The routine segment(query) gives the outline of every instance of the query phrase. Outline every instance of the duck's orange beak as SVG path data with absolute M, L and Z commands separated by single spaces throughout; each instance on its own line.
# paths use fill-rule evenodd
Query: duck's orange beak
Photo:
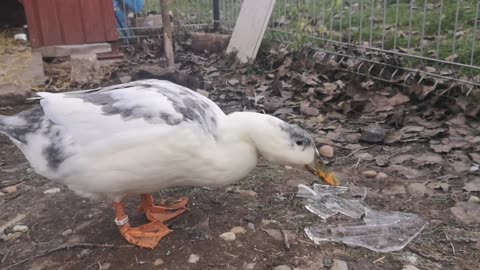
M 310 172 L 320 178 L 326 183 L 329 185 L 334 186 L 338 186 L 339 182 L 335 176 L 333 172 L 329 171 L 324 163 L 321 159 L 320 156 L 317 151 L 314 158 L 313 162 L 307 165 L 305 165 L 305 168 Z

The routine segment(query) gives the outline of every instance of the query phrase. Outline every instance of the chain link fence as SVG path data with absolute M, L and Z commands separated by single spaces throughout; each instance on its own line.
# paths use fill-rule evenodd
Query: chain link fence
M 479 16 L 480 0 L 349 0 L 277 0 L 269 24 L 265 38 L 275 40 L 295 49 L 306 47 L 316 50 L 315 58 L 319 61 L 333 62 L 340 67 L 355 73 L 390 82 L 406 82 L 414 79 L 419 83 L 427 78 L 435 83 L 449 81 L 461 82 L 471 86 L 480 86 L 480 20 Z M 175 27 L 213 27 L 215 10 L 222 29 L 233 31 L 243 0 L 172 0 L 171 7 Z M 159 0 L 136 0 L 144 3 L 142 12 L 125 13 L 123 27 L 119 27 L 120 31 L 133 31 L 130 36 L 123 34 L 124 38 L 136 38 L 153 34 L 161 25 Z M 116 0 L 119 7 L 126 6 L 126 2 L 135 0 Z

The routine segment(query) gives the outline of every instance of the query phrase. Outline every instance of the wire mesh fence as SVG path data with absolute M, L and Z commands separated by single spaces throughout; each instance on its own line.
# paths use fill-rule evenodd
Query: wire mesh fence
M 114 0 L 114 7 L 118 30 L 121 40 L 124 45 L 129 45 L 134 44 L 143 38 L 150 37 L 161 34 L 161 30 L 163 25 L 161 15 L 160 0 Z M 209 26 L 213 23 L 213 8 L 211 0 L 175 0 L 170 3 L 171 10 L 170 15 L 173 23 L 173 27 L 178 28 L 197 28 Z
M 294 48 L 309 47 L 317 50 L 316 58 L 326 61 L 334 60 L 338 65 L 353 72 L 386 81 L 395 82 L 411 79 L 422 80 L 427 77 L 442 80 L 452 80 L 480 87 L 480 17 L 480 0 L 328 0 L 277 0 L 269 24 L 266 38 L 271 38 Z M 213 0 L 172 0 L 171 7 L 175 26 L 180 27 L 209 26 L 213 25 Z M 153 19 L 159 19 L 159 0 L 136 0 L 144 3 L 142 10 L 133 15 L 127 12 L 123 17 L 126 22 L 119 30 L 129 31 L 136 29 L 134 37 L 142 36 L 141 31 L 154 31 L 162 26 Z M 234 28 L 243 0 L 220 0 L 220 24 L 223 29 L 230 30 Z M 133 0 L 114 0 L 119 2 L 120 7 Z
M 295 46 L 307 44 L 331 55 L 338 55 L 339 64 L 345 63 L 347 67 L 359 73 L 389 81 L 398 80 L 397 76 L 406 76 L 418 73 L 444 79 L 450 79 L 480 85 L 477 76 L 480 72 L 480 51 L 478 31 L 480 0 L 451 1 L 445 0 L 353 0 L 349 1 L 335 0 L 300 0 L 294 1 L 278 0 L 270 22 L 270 31 L 277 39 Z

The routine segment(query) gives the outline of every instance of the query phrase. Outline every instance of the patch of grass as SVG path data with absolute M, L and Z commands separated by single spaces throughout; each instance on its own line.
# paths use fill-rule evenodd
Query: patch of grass
M 304 0 L 277 2 L 270 26 L 274 29 L 293 33 L 293 44 L 303 44 L 311 37 L 370 46 L 387 50 L 398 49 L 409 54 L 465 64 L 480 65 L 480 21 L 475 32 L 475 22 L 477 6 L 477 0 L 450 1 L 444 0 L 426 1 L 416 1 L 416 5 L 410 6 L 410 0 L 354 0 L 350 1 L 340 0 L 326 0 L 322 1 Z M 409 61 L 415 63 L 420 61 Z
M 213 1 L 209 0 L 170 0 L 170 8 L 174 16 L 179 16 L 185 19 L 185 23 L 192 24 L 208 23 L 213 21 Z M 160 14 L 160 0 L 145 0 L 145 7 L 142 13 L 145 15 L 148 13 L 153 11 Z
M 409 54 L 470 65 L 480 65 L 480 21 L 476 27 L 475 22 L 477 10 L 477 0 L 461 0 L 457 1 L 441 0 L 416 1 L 415 5 L 411 5 L 409 0 L 280 0 L 276 4 L 269 25 L 270 29 L 293 33 L 287 38 L 281 34 L 282 40 L 287 39 L 291 41 L 294 48 L 299 48 L 314 41 L 315 45 L 323 46 L 326 42 L 312 39 L 317 38 L 355 44 L 366 44 L 373 47 L 388 50 L 397 49 Z M 171 5 L 172 11 L 176 17 L 182 17 L 185 24 L 208 23 L 213 21 L 213 0 L 172 0 Z M 226 0 L 221 2 L 221 15 L 224 22 L 224 27 L 233 28 L 242 0 Z M 159 0 L 145 0 L 145 14 L 151 11 L 160 11 Z M 413 58 L 405 61 L 414 67 L 424 61 Z M 266 39 L 280 40 L 275 32 L 267 32 Z M 470 72 L 473 69 L 462 68 L 461 71 Z M 480 70 L 473 70 L 474 74 L 479 74 Z

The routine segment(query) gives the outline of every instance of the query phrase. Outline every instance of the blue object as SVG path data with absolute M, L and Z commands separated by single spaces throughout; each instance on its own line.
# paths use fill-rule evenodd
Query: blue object
M 127 15 L 130 11 L 136 14 L 140 13 L 144 8 L 144 0 L 114 0 L 114 8 L 115 14 L 117 21 L 117 28 L 121 29 L 119 31 L 121 36 L 128 37 L 133 36 L 133 32 L 128 29 L 128 17 Z

